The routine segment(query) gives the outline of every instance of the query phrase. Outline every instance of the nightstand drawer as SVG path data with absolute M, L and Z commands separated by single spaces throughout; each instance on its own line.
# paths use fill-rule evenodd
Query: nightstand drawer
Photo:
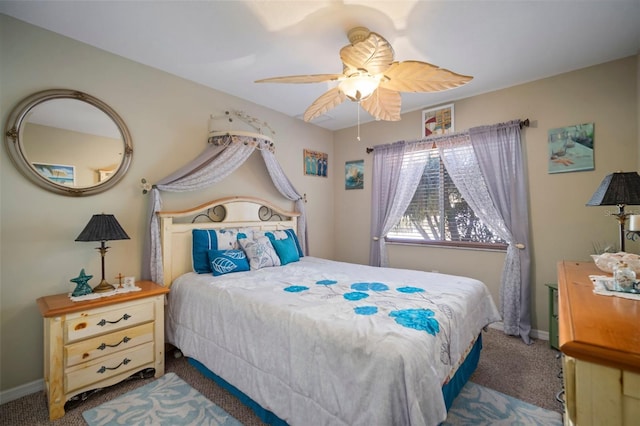
M 118 331 L 75 343 L 65 346 L 65 366 L 69 367 L 84 362 L 88 362 L 101 357 L 109 355 L 113 353 L 134 347 L 141 344 L 153 341 L 154 325 L 151 321 L 142 325 Z
M 153 321 L 154 317 L 154 306 L 152 302 L 144 303 L 132 303 L 119 305 L 117 309 L 106 309 L 99 311 L 95 311 L 88 315 L 85 313 L 77 313 L 74 318 L 68 317 L 65 323 L 65 342 L 68 343 L 77 340 L 102 334 L 148 322 Z
M 91 385 L 105 380 L 109 378 L 126 372 L 130 370 L 134 370 L 145 364 L 153 362 L 154 358 L 154 344 L 152 342 L 127 350 L 118 352 L 110 356 L 100 358 L 93 362 L 82 364 L 75 368 L 70 368 L 65 374 L 65 393 Z

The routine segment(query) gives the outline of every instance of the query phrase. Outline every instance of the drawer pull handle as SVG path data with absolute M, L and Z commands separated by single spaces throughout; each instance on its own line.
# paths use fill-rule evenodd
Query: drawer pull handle
M 115 370 L 119 368 L 120 366 L 128 364 L 131 360 L 127 358 L 125 358 L 122 362 L 115 367 L 107 367 L 103 366 L 96 372 L 101 374 L 106 372 L 108 370 Z
M 113 348 L 118 346 L 123 343 L 126 343 L 132 339 L 130 337 L 129 339 L 126 335 L 121 341 L 116 344 L 112 345 L 106 344 L 107 343 L 103 343 L 96 349 L 102 350 L 106 349 L 108 347 Z
M 124 314 L 121 318 L 115 321 L 108 321 L 104 319 L 101 320 L 97 325 L 101 326 L 105 326 L 107 324 L 115 324 L 121 321 L 121 320 L 125 320 L 125 321 L 132 317 L 128 314 Z

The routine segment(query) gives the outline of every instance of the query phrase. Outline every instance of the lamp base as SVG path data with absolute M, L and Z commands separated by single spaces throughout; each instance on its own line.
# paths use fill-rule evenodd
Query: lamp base
M 115 290 L 115 287 L 107 282 L 103 279 L 97 287 L 93 288 L 93 293 L 99 293 L 111 291 Z

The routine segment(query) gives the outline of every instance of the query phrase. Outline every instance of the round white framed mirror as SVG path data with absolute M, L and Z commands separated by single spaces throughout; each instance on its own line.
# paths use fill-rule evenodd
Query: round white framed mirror
M 84 196 L 97 194 L 111 188 L 124 176 L 130 165 L 133 151 L 130 133 L 121 117 L 108 105 L 93 96 L 79 91 L 64 89 L 52 89 L 35 93 L 20 101 L 9 115 L 6 126 L 6 146 L 12 160 L 20 172 L 31 181 L 44 189 L 67 196 Z

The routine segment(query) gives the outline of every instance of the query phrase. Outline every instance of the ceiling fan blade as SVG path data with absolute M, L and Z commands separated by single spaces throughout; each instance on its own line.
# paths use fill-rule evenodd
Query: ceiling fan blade
M 346 100 L 346 95 L 339 90 L 337 86 L 326 92 L 314 101 L 305 111 L 303 119 L 307 122 L 325 113 L 331 109 L 337 106 Z
M 340 50 L 340 57 L 346 68 L 357 70 L 365 70 L 371 74 L 375 74 L 382 73 L 390 67 L 394 59 L 394 52 L 392 47 L 387 40 L 375 33 L 371 32 L 367 38 L 354 44 L 347 45 Z
M 388 70 L 384 73 L 385 77 L 381 81 L 380 86 L 392 90 L 403 92 L 434 92 L 446 90 L 461 86 L 471 81 L 474 77 L 458 74 L 451 71 L 428 63 L 417 61 L 406 61 L 402 62 L 394 62 Z
M 306 75 L 288 76 L 268 78 L 254 81 L 257 83 L 312 83 L 338 80 L 346 76 L 343 74 L 316 74 L 312 75 Z
M 401 96 L 397 91 L 386 89 L 382 87 L 378 87 L 368 98 L 360 102 L 361 107 L 378 120 L 393 121 L 400 121 L 401 103 Z

